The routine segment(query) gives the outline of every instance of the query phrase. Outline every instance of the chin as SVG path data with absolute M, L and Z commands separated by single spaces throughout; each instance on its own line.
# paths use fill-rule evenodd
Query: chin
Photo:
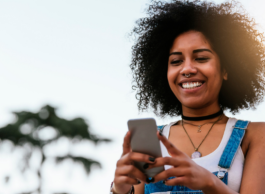
M 194 100 L 192 101 L 186 102 L 188 101 L 184 102 L 181 102 L 182 106 L 184 106 L 188 108 L 195 109 L 199 109 L 205 107 L 205 104 L 207 103 L 202 103 L 204 102 L 197 100 L 199 101 Z

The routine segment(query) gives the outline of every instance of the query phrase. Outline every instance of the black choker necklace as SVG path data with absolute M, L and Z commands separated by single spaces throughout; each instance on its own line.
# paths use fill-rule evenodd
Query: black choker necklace
M 210 119 L 215 118 L 220 115 L 223 114 L 223 110 L 221 108 L 218 112 L 210 115 L 199 117 L 190 117 L 184 116 L 182 113 L 182 118 L 183 120 L 196 121 L 206 120 Z

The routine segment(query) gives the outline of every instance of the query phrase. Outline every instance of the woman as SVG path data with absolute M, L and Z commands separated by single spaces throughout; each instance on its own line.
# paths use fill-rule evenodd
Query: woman
M 137 36 L 137 41 L 133 48 L 133 58 L 131 66 L 136 84 L 138 103 L 139 110 L 144 110 L 151 106 L 158 115 L 182 116 L 182 120 L 171 123 L 163 128 L 157 135 L 163 144 L 161 158 L 154 158 L 145 154 L 130 152 L 130 133 L 128 132 L 124 138 L 123 153 L 117 164 L 112 192 L 120 194 L 133 193 L 139 194 L 160 193 L 179 193 L 232 194 L 236 193 L 245 194 L 265 193 L 265 150 L 265 123 L 246 122 L 226 117 L 222 111 L 227 110 L 233 113 L 239 112 L 239 110 L 253 108 L 262 100 L 264 92 L 264 54 L 263 35 L 258 33 L 255 29 L 255 22 L 242 11 L 236 2 L 226 3 L 218 5 L 211 3 L 196 1 L 191 2 L 176 0 L 170 3 L 154 2 L 147 11 L 149 17 L 140 19 L 133 31 Z M 145 168 L 151 168 L 165 165 L 165 170 L 150 179 L 133 165 L 133 161 L 141 161 L 146 163 Z

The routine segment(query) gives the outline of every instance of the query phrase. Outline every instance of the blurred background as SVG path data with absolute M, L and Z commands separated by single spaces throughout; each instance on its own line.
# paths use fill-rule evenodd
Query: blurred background
M 49 194 L 53 193 L 94 194 L 108 193 L 110 184 L 112 182 L 116 163 L 121 154 L 123 137 L 127 130 L 127 120 L 133 118 L 154 117 L 159 125 L 166 124 L 180 118 L 158 118 L 151 112 L 138 113 L 135 94 L 131 88 L 132 77 L 129 67 L 133 42 L 129 35 L 137 19 L 146 15 L 144 11 L 150 0 L 103 0 L 99 1 L 85 0 L 47 0 L 43 1 L 23 0 L 0 0 L 0 7 L 0 100 L 0 127 L 2 127 L 0 146 L 0 194 L 27 193 L 38 193 Z M 262 33 L 265 29 L 264 11 L 265 2 L 261 0 L 239 0 L 247 11 L 258 23 L 257 29 Z M 229 116 L 254 121 L 265 121 L 265 103 L 263 102 L 254 110 L 246 110 L 236 115 L 226 114 Z M 28 135 L 34 131 L 37 142 Z M 216 4 L 225 1 L 215 0 Z M 61 132 L 56 131 L 57 127 Z

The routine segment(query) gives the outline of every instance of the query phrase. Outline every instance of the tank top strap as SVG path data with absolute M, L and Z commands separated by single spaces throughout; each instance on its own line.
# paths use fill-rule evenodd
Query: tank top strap
M 233 130 L 224 150 L 222 154 L 218 165 L 219 167 L 220 168 L 228 170 L 230 167 L 233 161 L 237 151 L 240 145 L 245 133 L 245 129 L 246 129 L 249 123 L 249 121 L 238 120 L 234 126 L 233 125 Z

